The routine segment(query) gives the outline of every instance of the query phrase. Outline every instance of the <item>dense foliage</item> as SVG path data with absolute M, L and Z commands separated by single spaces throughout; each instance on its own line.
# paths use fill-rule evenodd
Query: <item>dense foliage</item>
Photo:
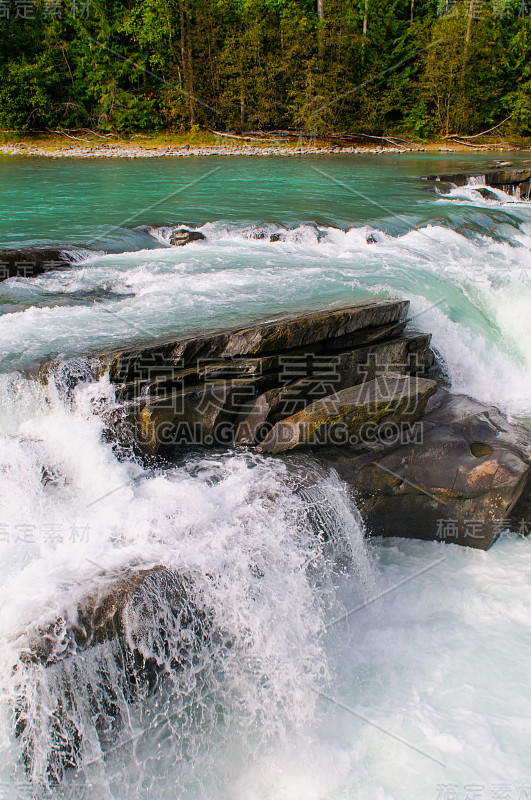
M 51 130 L 80 127 L 103 131 L 185 130 L 193 126 L 230 130 L 296 128 L 315 134 L 332 130 L 429 136 L 474 133 L 491 127 L 508 118 L 512 133 L 531 134 L 531 0 L 487 0 L 243 0 L 0 0 L 0 126 L 5 130 Z

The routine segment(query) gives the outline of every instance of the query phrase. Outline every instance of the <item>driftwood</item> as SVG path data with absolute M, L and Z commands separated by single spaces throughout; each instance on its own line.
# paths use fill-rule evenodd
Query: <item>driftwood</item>
M 479 133 L 473 135 L 469 135 L 447 134 L 442 139 L 451 139 L 455 140 L 458 139 L 464 140 L 477 138 L 485 135 L 499 128 L 514 116 L 514 112 L 511 114 L 501 122 L 491 128 Z
M 247 136 L 236 134 L 232 134 L 218 131 L 210 129 L 206 129 L 211 133 L 218 136 L 246 141 L 276 142 L 284 140 L 278 138 L 270 139 L 266 139 L 259 136 Z

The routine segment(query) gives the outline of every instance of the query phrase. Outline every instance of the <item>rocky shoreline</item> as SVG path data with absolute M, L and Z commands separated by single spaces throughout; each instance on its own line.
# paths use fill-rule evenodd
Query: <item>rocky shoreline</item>
M 215 145 L 188 145 L 178 146 L 166 145 L 156 146 L 121 144 L 100 144 L 88 145 L 68 144 L 49 147 L 22 143 L 0 144 L 0 156 L 17 156 L 63 158 L 149 158 L 207 156 L 280 156 L 284 157 L 313 155 L 394 154 L 421 152 L 445 152 L 449 153 L 470 152 L 486 152 L 486 147 L 462 146 L 441 144 L 426 146 L 417 145 L 383 146 L 343 146 L 333 145 L 319 146 L 309 145 L 299 146 L 223 144 Z M 512 151 L 521 149 L 510 145 L 496 145 L 487 148 L 491 151 Z

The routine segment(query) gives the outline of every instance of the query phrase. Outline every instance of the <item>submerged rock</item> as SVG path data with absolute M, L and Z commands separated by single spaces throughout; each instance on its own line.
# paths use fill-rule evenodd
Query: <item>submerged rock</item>
M 499 199 L 497 195 L 492 191 L 486 187 L 478 187 L 475 191 L 479 194 L 485 199 L 498 201 Z
M 185 629 L 203 624 L 205 616 L 197 608 L 197 595 L 190 580 L 162 566 L 141 570 L 125 570 L 123 574 L 110 579 L 102 576 L 99 582 L 88 589 L 85 597 L 47 626 L 26 633 L 26 644 L 22 646 L 20 658 L 23 663 L 40 663 L 46 667 L 107 641 L 119 639 L 131 649 L 134 639 L 140 640 L 143 628 L 153 623 L 160 609 L 165 606 L 165 614 L 174 618 Z
M 355 443 L 364 446 L 364 427 L 371 425 L 371 437 L 378 437 L 384 423 L 412 423 L 421 417 L 428 401 L 438 388 L 436 382 L 428 379 L 407 377 L 394 373 L 388 373 L 363 384 L 345 389 L 311 404 L 296 414 L 276 424 L 257 448 L 258 452 L 276 454 L 304 445 Z
M 62 780 L 66 769 L 79 767 L 83 759 L 102 758 L 102 749 L 112 744 L 122 724 L 129 720 L 131 703 L 144 698 L 158 686 L 165 676 L 177 674 L 186 666 L 191 665 L 199 649 L 209 639 L 210 621 L 192 581 L 163 566 L 140 570 L 127 570 L 111 579 L 101 576 L 100 581 L 88 589 L 85 597 L 49 624 L 28 632 L 15 671 L 19 684 L 19 693 L 14 711 L 16 736 L 20 739 L 23 762 L 35 788 L 39 786 L 49 792 Z

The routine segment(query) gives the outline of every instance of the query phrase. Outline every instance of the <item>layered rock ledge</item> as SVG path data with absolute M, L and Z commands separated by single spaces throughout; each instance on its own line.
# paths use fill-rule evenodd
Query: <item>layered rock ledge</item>
M 483 194 L 486 186 L 500 190 L 519 199 L 529 200 L 531 196 L 531 167 L 510 169 L 497 169 L 483 173 L 461 173 L 424 176 L 425 180 L 432 181 L 442 184 L 447 190 L 452 186 L 460 187 L 469 186 L 476 188 Z M 492 192 L 492 196 L 486 195 L 487 199 L 497 199 Z
M 189 446 L 252 447 L 264 455 L 298 451 L 310 452 L 319 462 L 337 470 L 354 491 L 370 534 L 442 540 L 484 549 L 490 547 L 529 494 L 531 435 L 525 428 L 511 423 L 498 411 L 452 393 L 441 386 L 429 335 L 407 329 L 408 300 L 372 299 L 343 308 L 318 311 L 194 337 L 159 341 L 130 349 L 99 354 L 99 362 L 109 369 L 121 414 L 121 431 L 145 457 L 167 456 Z

